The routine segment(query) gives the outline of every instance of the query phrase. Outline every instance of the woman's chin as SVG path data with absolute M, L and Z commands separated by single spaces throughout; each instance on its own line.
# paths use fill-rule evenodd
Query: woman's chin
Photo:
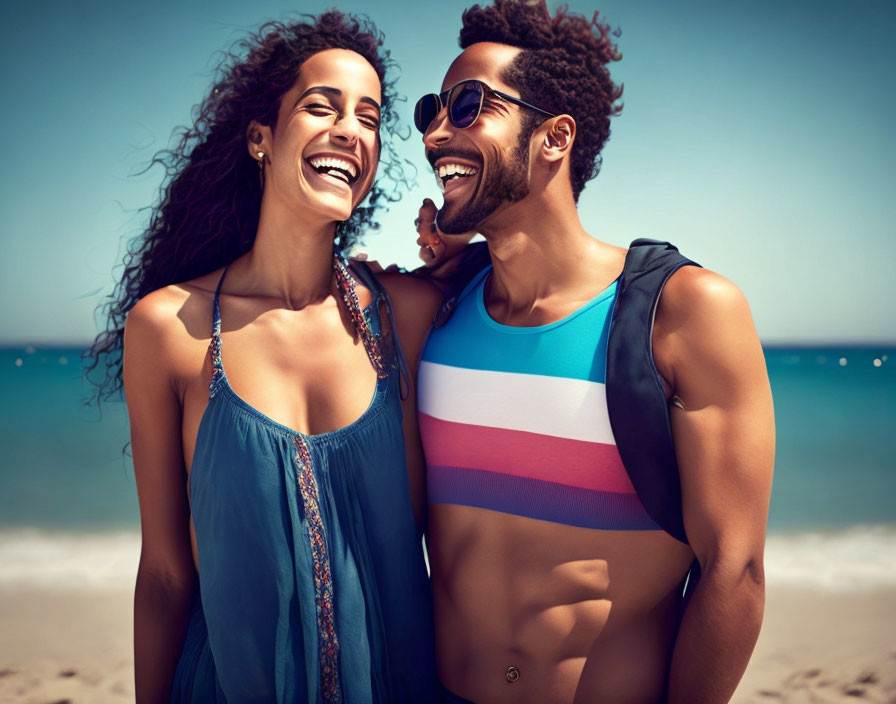
M 347 220 L 351 215 L 353 211 L 352 202 L 350 198 L 339 196 L 335 194 L 317 194 L 317 196 L 312 198 L 307 205 L 308 210 L 312 212 L 321 219 L 330 222 L 339 222 Z

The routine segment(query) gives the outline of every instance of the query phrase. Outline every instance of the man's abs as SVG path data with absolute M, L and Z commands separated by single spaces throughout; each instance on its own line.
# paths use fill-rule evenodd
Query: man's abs
M 585 529 L 465 506 L 430 504 L 429 546 L 434 588 L 439 675 L 447 689 L 478 704 L 504 703 L 531 704 L 586 702 L 654 703 L 662 699 L 674 634 L 681 583 L 693 556 L 689 548 L 660 531 L 614 531 Z

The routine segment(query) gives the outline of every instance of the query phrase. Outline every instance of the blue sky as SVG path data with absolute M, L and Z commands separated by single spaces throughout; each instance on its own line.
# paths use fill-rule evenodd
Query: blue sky
M 619 42 L 624 58 L 613 71 L 625 85 L 623 114 L 614 121 L 601 175 L 584 190 L 580 205 L 583 223 L 594 236 L 621 245 L 640 235 L 673 241 L 690 257 L 732 279 L 748 294 L 762 339 L 767 343 L 896 342 L 892 268 L 896 262 L 896 136 L 894 132 L 896 3 L 879 0 L 719 3 L 690 0 L 675 3 L 614 0 L 597 4 L 574 0 L 571 9 L 589 14 L 595 9 L 623 32 Z M 84 342 L 95 334 L 94 309 L 113 284 L 113 267 L 120 261 L 126 241 L 139 233 L 159 187 L 159 172 L 136 175 L 205 94 L 215 63 L 212 55 L 263 21 L 326 9 L 332 2 L 160 2 L 136 4 L 89 1 L 69 4 L 55 0 L 37 4 L 5 3 L 0 11 L 0 81 L 5 159 L 0 184 L 0 344 Z M 416 97 L 437 87 L 456 50 L 460 15 L 467 2 L 339 2 L 340 9 L 366 12 L 377 22 L 402 70 L 398 91 L 408 96 L 406 120 Z M 419 167 L 418 184 L 383 219 L 383 229 L 368 239 L 368 250 L 380 260 L 414 265 L 416 250 L 411 222 L 423 196 L 438 196 L 416 134 L 400 150 Z

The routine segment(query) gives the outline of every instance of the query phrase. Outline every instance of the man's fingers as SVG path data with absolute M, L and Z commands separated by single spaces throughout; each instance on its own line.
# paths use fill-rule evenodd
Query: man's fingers
M 420 239 L 423 239 L 423 244 L 435 246 L 442 242 L 441 234 L 438 229 L 435 223 L 435 219 L 437 212 L 435 205 L 430 199 L 425 199 L 419 210 L 418 216 L 415 220 L 415 227 Z
M 428 267 L 435 266 L 442 263 L 443 258 L 446 251 L 446 246 L 443 241 L 437 244 L 425 244 L 421 246 L 418 255 L 421 261 Z

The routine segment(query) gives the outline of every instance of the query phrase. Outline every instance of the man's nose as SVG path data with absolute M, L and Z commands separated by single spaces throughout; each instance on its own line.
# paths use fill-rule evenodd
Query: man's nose
M 423 136 L 423 143 L 427 149 L 434 149 L 450 140 L 454 129 L 447 117 L 447 107 L 442 107 L 427 128 Z

